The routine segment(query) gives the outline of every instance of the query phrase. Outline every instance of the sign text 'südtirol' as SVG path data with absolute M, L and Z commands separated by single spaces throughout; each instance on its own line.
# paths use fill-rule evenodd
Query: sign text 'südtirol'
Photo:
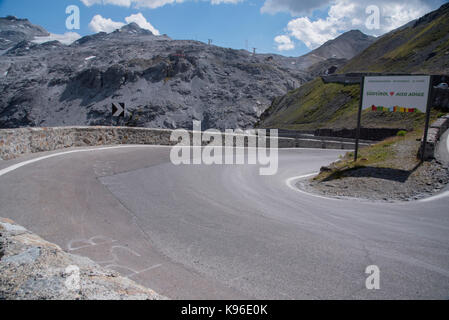
M 364 79 L 364 89 L 362 103 L 362 109 L 372 108 L 372 110 L 377 110 L 399 112 L 414 112 L 418 110 L 422 112 L 426 112 L 426 108 L 429 91 L 429 86 L 430 76 L 409 75 L 405 76 L 366 76 Z

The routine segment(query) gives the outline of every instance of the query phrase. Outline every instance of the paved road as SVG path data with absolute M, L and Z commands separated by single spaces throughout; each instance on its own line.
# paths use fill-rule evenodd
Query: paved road
M 169 161 L 169 147 L 131 147 L 95 150 L 65 154 L 30 163 L 2 175 L 2 169 L 21 162 L 57 152 L 26 156 L 16 160 L 0 162 L 0 216 L 11 218 L 72 253 L 86 255 L 103 265 L 114 269 L 170 298 L 223 299 L 267 298 L 272 299 L 308 299 L 449 298 L 449 198 L 443 197 L 427 202 L 392 204 L 325 199 L 298 192 L 285 183 L 289 178 L 313 172 L 337 158 L 341 151 L 301 149 L 297 150 L 280 150 L 280 169 L 276 176 L 259 176 L 259 166 L 248 165 L 232 166 L 174 166 Z M 376 264 L 380 269 L 380 290 L 366 290 L 365 267 Z

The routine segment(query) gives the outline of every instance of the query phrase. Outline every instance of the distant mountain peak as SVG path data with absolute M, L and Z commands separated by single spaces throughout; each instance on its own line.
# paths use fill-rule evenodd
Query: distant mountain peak
M 137 23 L 133 22 L 130 22 L 132 23 L 126 25 L 115 31 L 115 32 L 122 33 L 127 33 L 143 35 L 153 35 L 153 33 L 149 30 L 141 28 Z
M 10 15 L 8 15 L 8 16 L 4 18 L 4 19 L 12 21 L 27 20 L 25 19 L 18 19 L 17 17 Z
M 246 51 L 207 45 L 202 42 L 190 40 L 173 40 L 165 35 L 156 36 L 133 22 L 111 33 L 98 33 L 86 36 L 67 46 L 54 43 L 35 44 L 26 39 L 19 41 L 4 41 L 6 52 L 0 55 L 0 92 L 0 127 L 76 125 L 110 125 L 110 104 L 115 101 L 126 103 L 129 112 L 126 119 L 121 119 L 124 125 L 163 128 L 192 128 L 192 119 L 203 120 L 203 129 L 252 128 L 259 115 L 270 105 L 274 98 L 300 86 L 307 78 L 307 74 L 295 64 L 296 58 L 289 58 L 278 55 L 251 55 Z M 23 22 L 4 20 L 4 26 L 7 31 L 8 24 L 24 25 Z
M 316 55 L 322 56 L 325 58 L 338 58 L 349 59 L 362 51 L 374 42 L 376 38 L 365 34 L 359 30 L 350 30 L 333 39 L 326 42 L 320 47 L 312 51 Z
M 342 34 L 334 39 L 330 40 L 323 44 L 323 46 L 329 43 L 333 43 L 341 41 L 357 41 L 361 39 L 363 40 L 367 40 L 371 43 L 372 42 L 376 39 L 376 37 L 368 35 L 357 29 L 353 29 Z
M 305 69 L 312 68 L 318 70 L 311 70 L 312 74 L 323 71 L 337 62 L 338 65 L 342 65 L 346 61 L 360 53 L 374 42 L 377 38 L 365 34 L 359 30 L 350 30 L 327 42 L 305 55 L 298 58 L 298 64 Z M 322 64 L 327 61 L 331 65 Z M 339 61 L 328 61 L 330 60 L 337 60 Z
M 404 72 L 409 73 L 412 71 L 422 73 L 446 73 L 449 67 L 448 61 L 449 53 L 449 2 L 437 9 L 421 17 L 383 35 L 376 41 L 376 45 L 369 47 L 358 56 L 350 60 L 340 72 Z
M 10 15 L 6 17 L 0 17 L 0 50 L 3 50 L 14 47 L 17 44 L 24 40 L 29 41 L 33 40 L 35 37 L 44 36 L 49 36 L 50 34 L 43 28 L 39 26 L 31 24 L 28 19 L 21 19 Z
M 367 35 L 358 29 L 353 29 L 351 30 L 350 30 L 342 34 L 343 35 L 351 35 L 353 34 L 360 35 L 369 36 Z

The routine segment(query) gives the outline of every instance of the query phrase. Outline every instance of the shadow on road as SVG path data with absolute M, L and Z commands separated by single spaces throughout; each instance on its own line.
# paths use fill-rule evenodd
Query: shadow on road
M 359 166 L 352 168 L 350 168 L 332 173 L 329 177 L 326 178 L 322 181 L 329 181 L 346 177 L 368 177 L 381 179 L 400 182 L 403 183 L 407 181 L 410 175 L 414 172 L 421 166 L 422 162 L 420 162 L 416 165 L 410 170 L 397 169 L 391 168 L 378 167 L 366 166 Z

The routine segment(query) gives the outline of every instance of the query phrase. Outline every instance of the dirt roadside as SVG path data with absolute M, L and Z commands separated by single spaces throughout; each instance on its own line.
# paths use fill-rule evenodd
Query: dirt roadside
M 419 139 L 420 132 L 412 132 L 403 137 L 396 137 L 388 139 L 372 147 L 361 149 L 360 157 L 356 163 L 351 161 L 352 153 L 348 153 L 340 160 L 326 167 L 322 167 L 319 175 L 310 180 L 302 180 L 297 183 L 297 187 L 308 192 L 330 197 L 345 198 L 355 198 L 378 201 L 385 201 L 389 202 L 417 200 L 430 196 L 439 192 L 449 183 L 449 171 L 448 164 L 438 159 L 421 163 L 417 156 L 420 144 Z

